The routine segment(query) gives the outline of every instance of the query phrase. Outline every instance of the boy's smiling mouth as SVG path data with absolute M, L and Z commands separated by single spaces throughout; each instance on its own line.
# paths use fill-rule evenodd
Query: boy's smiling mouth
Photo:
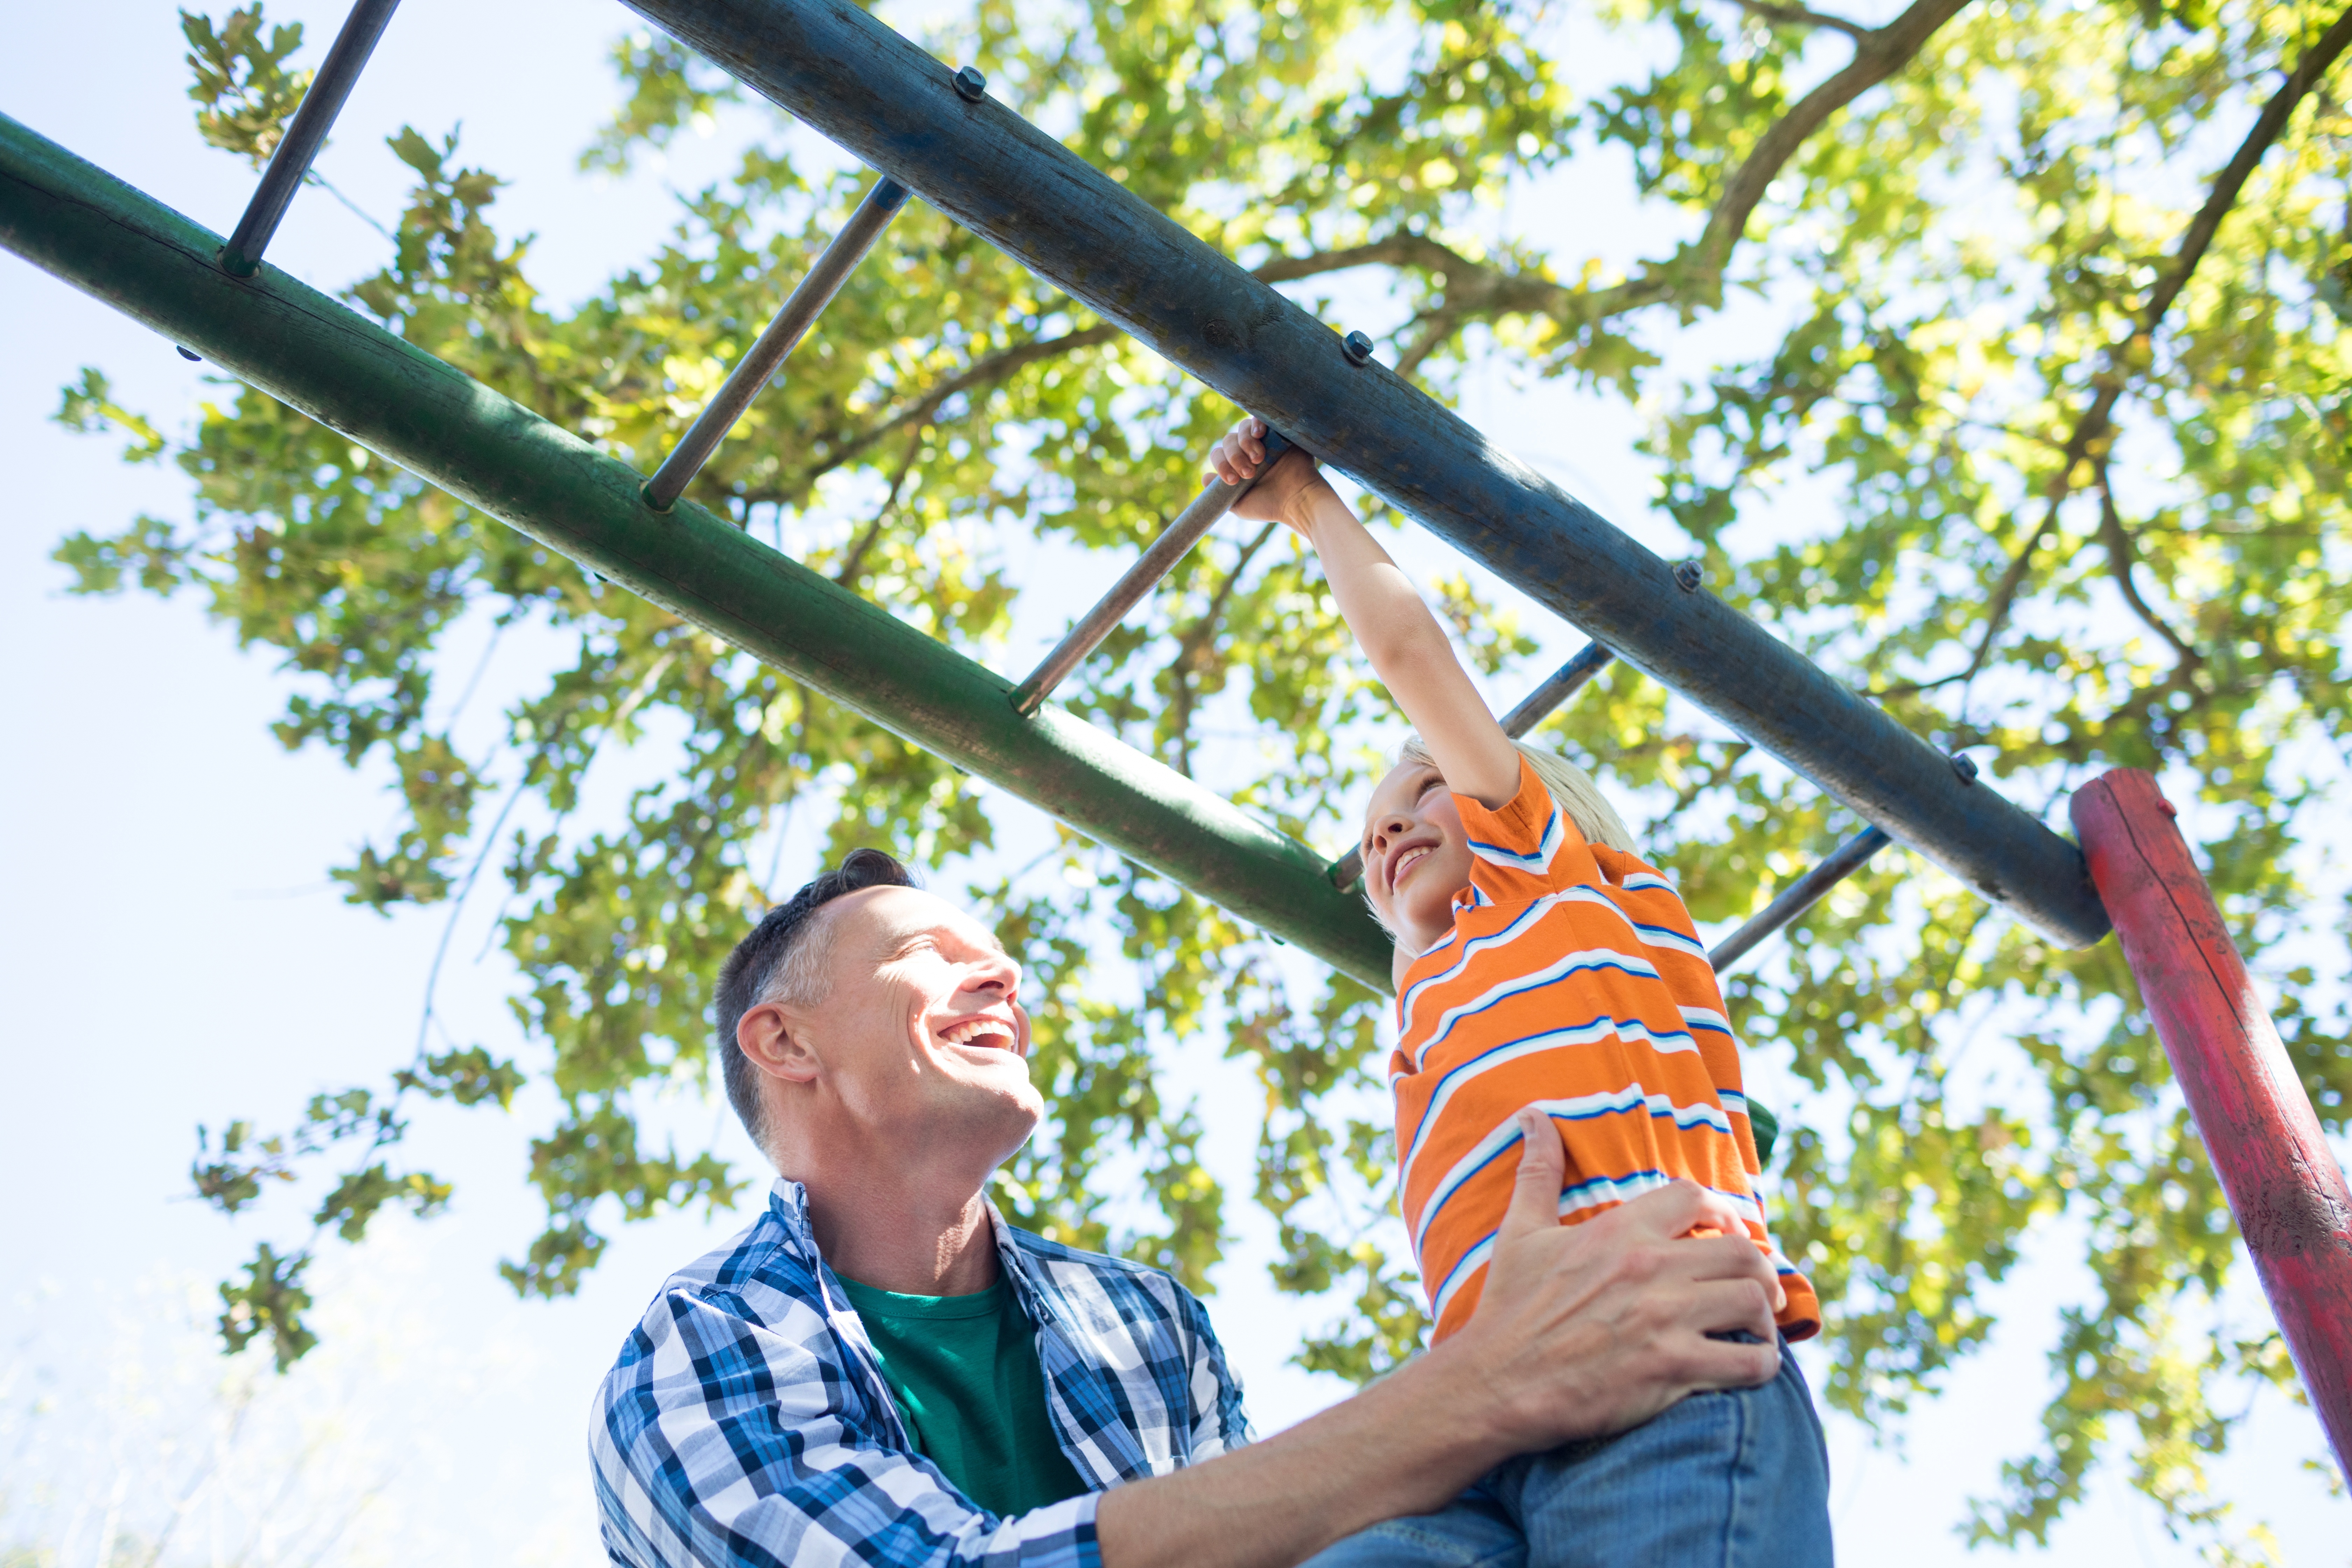
M 1391 889 L 1395 888 L 1412 868 L 1434 852 L 1435 846 L 1422 844 L 1409 846 L 1399 851 L 1390 868 L 1388 879 Z

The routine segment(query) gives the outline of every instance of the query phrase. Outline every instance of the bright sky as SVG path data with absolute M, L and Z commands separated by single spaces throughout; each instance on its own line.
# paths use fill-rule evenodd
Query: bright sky
M 73 437 L 48 421 L 61 384 L 92 363 L 169 429 L 220 392 L 146 331 L 11 258 L 0 257 L 0 429 L 20 509 L 0 574 L 0 731 L 8 737 L 0 976 L 13 998 L 0 1115 L 0 1190 L 11 1195 L 0 1256 L 13 1358 L 0 1373 L 0 1551 L 37 1541 L 63 1568 L 99 1563 L 178 1517 L 164 1561 L 228 1562 L 260 1518 L 249 1561 L 591 1563 L 598 1559 L 582 1451 L 588 1394 L 660 1278 L 742 1223 L 678 1215 L 621 1231 L 583 1294 L 564 1303 L 518 1302 L 495 1274 L 538 1227 L 520 1173 L 551 1105 L 535 1091 L 513 1113 L 423 1113 L 413 1141 L 421 1159 L 459 1185 L 454 1212 L 426 1226 L 394 1222 L 355 1258 L 331 1255 L 319 1278 L 328 1346 L 288 1384 L 225 1371 L 208 1350 L 207 1291 L 262 1238 L 299 1235 L 282 1208 L 231 1224 L 189 1196 L 194 1124 L 248 1116 L 283 1125 L 314 1090 L 378 1081 L 412 1051 L 421 992 L 445 910 L 378 917 L 341 904 L 323 871 L 390 818 L 382 773 L 280 749 L 267 731 L 286 694 L 269 667 L 185 602 L 68 600 L 47 551 L 68 530 L 112 531 L 141 510 L 184 517 L 189 499 L 177 473 L 116 463 L 111 442 Z M 732 126 L 624 184 L 579 175 L 572 160 L 614 95 L 602 50 L 635 19 L 617 6 L 411 0 L 397 15 L 320 167 L 364 209 L 388 219 L 406 182 L 381 141 L 406 120 L 434 136 L 463 119 L 466 155 L 514 181 L 495 214 L 506 233 L 537 231 L 531 273 L 557 299 L 574 298 L 646 249 L 671 219 L 672 195 L 724 170 Z M 252 175 L 194 138 L 170 7 L 147 0 L 24 6 L 0 64 L 0 110 L 219 230 L 235 219 Z M 2006 1322 L 1993 1347 L 1898 1430 L 1907 1458 L 1832 1422 L 1833 1495 L 1848 1560 L 1957 1563 L 1967 1498 L 1993 1490 L 1999 1460 L 2029 1449 L 2056 1309 L 2084 1289 L 2055 1244 L 1994 1298 Z M 1264 1278 L 1272 1242 L 1244 1203 L 1252 1128 L 1216 1125 L 1208 1154 L 1232 1184 L 1239 1238 L 1212 1304 L 1265 1430 L 1299 1419 L 1343 1392 L 1284 1363 L 1320 1312 L 1276 1295 Z M 1475 377 L 1468 413 L 1640 533 L 1663 540 L 1625 416 Z M 2309 1415 L 2266 1396 L 2217 1476 L 2221 1492 L 2276 1524 L 2289 1562 L 2344 1562 L 2352 1518 L 2301 1466 L 2320 1446 Z M 2061 1561 L 2193 1562 L 2111 1471 L 2053 1540 Z M 378 265 L 384 241 L 322 192 L 301 195 L 270 259 L 330 289 Z M 513 977 L 496 953 L 478 963 L 496 899 L 468 908 L 440 1001 L 455 1033 L 508 1053 L 520 1045 L 502 1002 Z M 688 1103 L 676 1118 L 749 1164 L 751 1153 L 723 1114 Z M 272 9 L 309 24 L 314 62 L 342 9 L 310 0 Z M 1209 1106 L 1235 1070 L 1205 1056 L 1185 1070 Z M 1577 181 L 1580 203 L 1615 201 L 1602 168 Z M 1654 232 L 1637 214 L 1618 212 L 1593 232 Z

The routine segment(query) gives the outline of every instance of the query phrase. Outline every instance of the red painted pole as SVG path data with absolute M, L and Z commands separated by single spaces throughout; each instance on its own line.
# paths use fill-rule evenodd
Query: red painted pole
M 2075 794 L 2069 808 L 2088 865 L 2265 1289 L 2294 1360 L 2341 1465 L 2352 1474 L 2352 1192 L 2326 1142 L 2313 1107 L 2224 928 L 2217 904 L 2151 775 L 2141 770 L 2117 768 Z

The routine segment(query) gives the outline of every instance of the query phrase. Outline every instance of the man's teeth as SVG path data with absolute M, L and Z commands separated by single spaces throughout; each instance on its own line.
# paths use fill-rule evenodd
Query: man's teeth
M 1001 1025 L 992 1020 L 979 1019 L 958 1025 L 941 1032 L 941 1037 L 949 1043 L 961 1045 L 980 1037 L 988 1037 L 1009 1038 L 1009 1032 Z

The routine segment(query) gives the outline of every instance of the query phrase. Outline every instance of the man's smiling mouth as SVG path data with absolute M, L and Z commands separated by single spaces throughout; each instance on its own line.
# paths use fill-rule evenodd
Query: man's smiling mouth
M 1013 1052 L 1017 1049 L 1015 1036 L 1001 1020 L 984 1017 L 967 1020 L 939 1031 L 940 1037 L 947 1044 L 959 1046 L 971 1045 Z

